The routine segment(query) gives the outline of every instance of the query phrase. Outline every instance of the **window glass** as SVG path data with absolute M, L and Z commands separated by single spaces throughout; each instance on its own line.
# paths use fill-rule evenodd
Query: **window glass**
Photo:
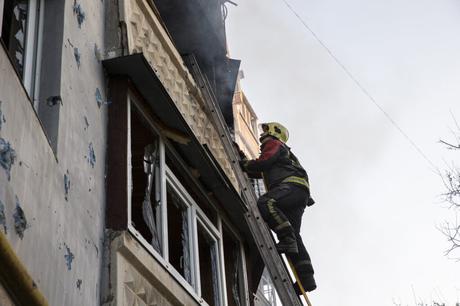
M 217 240 L 209 234 L 200 222 L 198 222 L 198 242 L 199 258 L 200 272 L 201 294 L 202 298 L 211 306 L 216 306 L 221 305 L 220 300 L 220 289 L 219 272 L 218 247 Z
M 26 37 L 28 22 L 29 0 L 4 0 L 3 20 L 1 32 L 1 37 L 6 46 L 15 67 L 21 77 L 23 76 L 24 71 L 25 49 Z
M 190 237 L 190 228 L 188 214 L 189 210 L 177 192 L 176 192 L 169 183 L 167 189 L 167 200 L 168 222 L 168 231 L 169 261 L 173 266 L 182 276 L 187 282 L 193 286 L 191 266 Z

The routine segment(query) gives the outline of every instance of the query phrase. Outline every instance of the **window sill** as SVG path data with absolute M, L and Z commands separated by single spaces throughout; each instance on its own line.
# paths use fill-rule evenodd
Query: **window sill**
M 203 299 L 198 296 L 194 290 L 171 265 L 164 260 L 153 248 L 137 231 L 133 226 L 129 225 L 128 232 L 124 232 L 111 243 L 111 257 L 112 266 L 115 265 L 116 272 L 111 273 L 112 277 L 116 277 L 118 279 L 111 279 L 112 286 L 117 292 L 112 293 L 117 297 L 116 305 L 124 305 L 122 301 L 117 298 L 122 299 L 123 285 L 129 282 L 140 283 L 138 280 L 129 278 L 123 276 L 127 269 L 124 265 L 128 264 L 133 268 L 138 271 L 154 290 L 159 291 L 166 300 L 173 305 L 198 305 L 209 306 Z M 116 258 L 120 255 L 124 258 L 126 263 L 122 264 L 123 260 Z
M 58 163 L 57 151 L 52 145 L 44 127 L 43 123 L 40 118 L 38 114 L 36 109 L 34 108 L 34 104 L 22 81 L 22 79 L 15 68 L 11 58 L 2 39 L 0 37 L 1 53 L 2 51 L 10 63 L 12 72 L 13 70 L 17 78 L 17 80 L 20 85 L 22 89 L 23 93 L 29 102 L 29 105 L 34 114 L 38 121 L 42 131 L 53 154 L 56 163 Z

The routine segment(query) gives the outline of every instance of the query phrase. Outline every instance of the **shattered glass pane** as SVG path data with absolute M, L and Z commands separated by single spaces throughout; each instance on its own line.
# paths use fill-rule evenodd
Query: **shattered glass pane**
M 167 190 L 167 200 L 168 222 L 168 235 L 169 257 L 169 261 L 185 280 L 193 286 L 191 273 L 190 250 L 189 228 L 188 219 L 188 208 L 185 206 L 180 197 L 168 183 Z
M 155 186 L 154 182 L 156 178 L 156 169 L 159 168 L 159 157 L 158 146 L 155 144 L 148 144 L 144 149 L 144 171 L 147 177 L 147 185 L 145 189 L 145 194 L 143 204 L 143 217 L 146 224 L 149 229 L 152 236 L 151 244 L 157 252 L 161 253 L 161 249 L 157 226 L 155 216 L 158 205 L 159 199 L 155 197 L 155 201 L 152 206 L 151 200 L 152 190 Z M 155 196 L 158 194 L 154 191 Z
M 187 211 L 183 210 L 185 211 L 182 211 L 182 233 L 181 233 L 183 252 L 183 263 L 184 277 L 187 281 L 187 282 L 191 283 L 192 281 L 190 262 L 190 251 L 189 244 L 190 246 L 189 237 L 189 228 L 187 215 Z
M 241 255 L 239 251 L 239 249 L 234 249 L 233 252 L 233 256 L 235 259 L 233 268 L 232 279 L 232 294 L 235 305 L 240 306 L 241 306 L 240 295 L 240 285 L 239 278 L 240 280 L 239 273 L 239 268 L 241 264 Z
M 16 33 L 15 37 L 19 44 L 20 44 L 21 48 L 25 47 L 24 46 L 24 32 L 21 30 L 20 30 Z
M 220 299 L 219 288 L 220 284 L 219 279 L 219 275 L 218 268 L 219 270 L 218 252 L 217 241 L 209 235 L 203 226 L 199 222 L 198 227 L 198 244 L 199 254 L 200 270 L 201 292 L 202 298 L 210 305 L 221 305 Z
M 24 58 L 25 46 L 27 27 L 29 0 L 11 0 L 6 2 L 5 0 L 3 14 L 3 21 L 1 34 L 1 38 L 5 44 L 8 52 L 13 61 L 15 68 L 21 77 L 23 76 L 24 68 Z
M 242 263 L 243 259 L 242 260 L 241 246 L 239 242 L 235 237 L 225 226 L 223 229 L 223 240 L 225 271 L 227 295 L 227 306 L 242 306 L 244 299 L 244 272 Z
M 23 66 L 23 54 L 17 51 L 15 55 L 16 59 L 17 59 L 17 63 L 22 66 Z
M 135 108 L 131 114 L 131 176 L 132 180 L 131 201 L 131 223 L 142 237 L 159 253 L 163 255 L 162 227 L 163 221 L 161 215 L 162 211 L 160 189 L 161 191 L 160 180 L 159 145 L 157 136 L 151 132 L 149 128 L 145 126 L 145 121 L 142 120 Z M 85 122 L 86 128 L 90 127 L 86 117 Z M 96 96 L 98 91 L 96 89 Z
M 219 286 L 218 277 L 218 268 L 217 247 L 217 243 L 215 242 L 211 244 L 210 252 L 211 258 L 212 278 L 213 286 L 214 300 L 214 304 L 216 305 L 220 305 Z

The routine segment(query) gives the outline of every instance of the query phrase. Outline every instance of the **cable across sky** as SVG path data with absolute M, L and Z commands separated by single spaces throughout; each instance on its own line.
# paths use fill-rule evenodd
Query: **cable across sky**
M 433 169 L 436 173 L 438 168 L 427 156 L 423 151 L 409 136 L 385 110 L 366 89 L 359 81 L 328 47 L 312 29 L 296 11 L 286 0 L 282 0 L 285 5 L 291 12 L 299 20 L 302 25 L 315 39 L 327 52 L 330 56 L 341 68 L 346 74 L 355 84 L 368 99 L 381 111 L 387 119 L 400 133 L 409 143 Z

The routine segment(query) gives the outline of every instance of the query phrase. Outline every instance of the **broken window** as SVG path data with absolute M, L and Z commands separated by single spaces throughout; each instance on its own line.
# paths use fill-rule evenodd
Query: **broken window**
M 168 184 L 167 189 L 167 199 L 168 221 L 168 231 L 169 261 L 187 282 L 193 286 L 191 263 L 191 259 L 189 210 L 188 206 L 184 202 L 181 197 L 171 184 Z
M 208 219 L 216 226 L 218 218 L 216 209 L 201 195 L 199 193 L 196 189 L 191 186 L 193 184 L 186 177 L 182 172 L 178 165 L 178 163 L 173 157 L 167 149 L 165 158 L 167 167 L 173 172 L 176 177 L 186 189 L 188 194 L 192 197 L 195 202 L 201 208 Z M 200 173 L 195 169 L 188 169 L 191 174 L 198 180 L 199 180 Z
M 198 234 L 198 246 L 199 260 L 200 274 L 201 296 L 209 305 L 214 306 L 221 305 L 221 296 L 220 265 L 218 246 L 218 241 L 204 225 L 202 222 L 198 222 L 198 226 L 197 230 Z
M 38 66 L 37 55 L 41 46 L 39 45 L 40 27 L 40 15 L 42 11 L 44 0 L 8 0 L 3 2 L 3 11 L 0 10 L 2 15 L 0 19 L 1 33 L 1 38 L 5 45 L 14 67 L 23 82 L 26 89 L 30 96 L 34 96 L 35 79 L 39 70 Z
M 227 296 L 227 302 L 228 306 L 241 306 L 246 305 L 245 300 L 246 300 L 245 296 L 246 290 L 245 284 L 243 262 L 242 247 L 240 241 L 232 234 L 230 230 L 224 227 L 223 232 L 224 260 L 225 258 L 225 273 Z
M 128 105 L 128 187 L 129 193 L 128 228 L 155 258 L 169 270 L 179 283 L 196 297 L 202 299 L 210 306 L 246 306 L 245 283 L 242 251 L 239 240 L 233 235 L 222 233 L 222 220 L 210 195 L 202 192 L 196 171 L 187 167 L 172 145 L 166 141 L 152 123 L 152 119 L 139 106 L 132 97 Z M 223 259 L 224 253 L 228 261 Z M 226 240 L 222 241 L 224 234 Z
M 162 244 L 160 235 L 161 229 L 161 215 L 160 211 L 161 205 L 160 182 L 160 145 L 159 138 L 147 125 L 138 112 L 134 110 L 131 115 L 131 174 L 132 182 L 131 205 L 131 223 L 135 228 L 150 244 L 156 251 L 162 254 Z

